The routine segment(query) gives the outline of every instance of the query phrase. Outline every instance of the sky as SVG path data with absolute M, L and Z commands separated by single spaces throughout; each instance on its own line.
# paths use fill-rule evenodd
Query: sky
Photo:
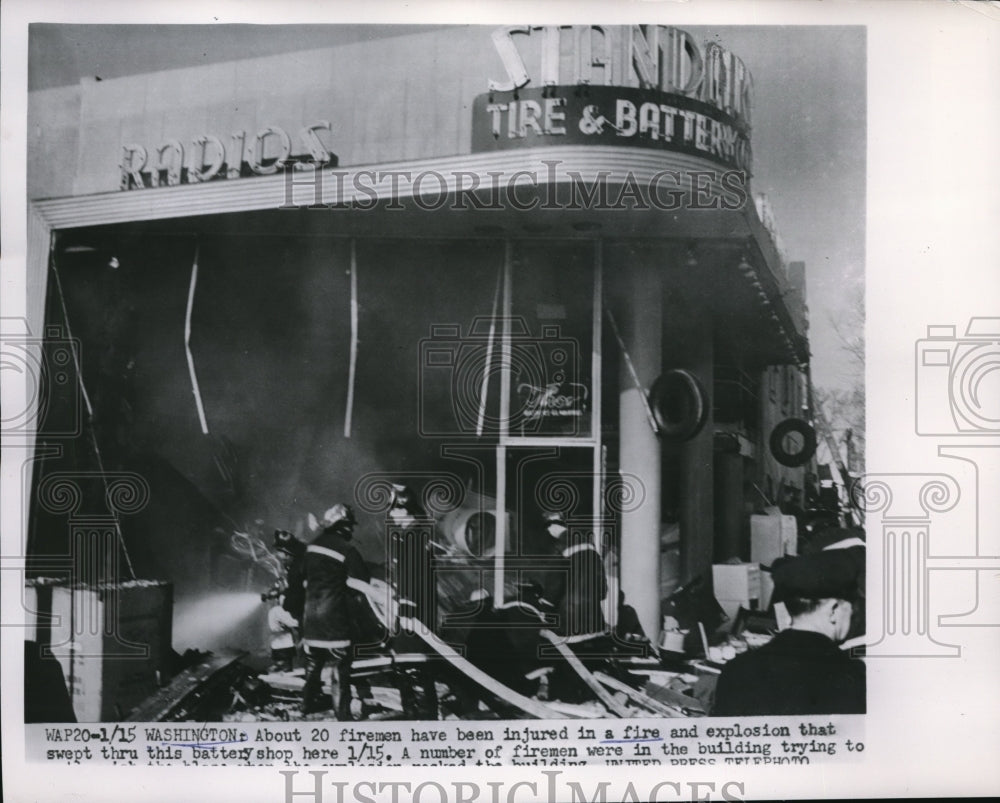
M 771 205 L 788 260 L 806 262 L 813 382 L 820 387 L 848 388 L 857 376 L 833 325 L 839 321 L 849 327 L 858 317 L 858 306 L 863 300 L 865 269 L 866 77 L 865 29 L 859 26 L 732 28 L 685 27 L 698 38 L 714 38 L 744 59 L 754 78 L 753 132 L 754 174 L 752 185 L 755 193 L 765 193 Z
M 820 387 L 847 388 L 860 377 L 844 349 L 835 325 L 849 332 L 863 316 L 865 262 L 866 87 L 866 30 L 860 26 L 687 26 L 683 28 L 702 41 L 714 39 L 741 57 L 754 77 L 752 146 L 754 154 L 753 191 L 768 196 L 787 259 L 806 262 L 813 382 Z M 95 26 L 36 26 L 32 28 L 29 55 L 29 88 L 38 89 L 77 83 L 82 77 L 112 78 L 142 72 L 234 60 L 248 53 L 267 55 L 415 32 L 426 28 L 418 25 L 266 26 L 187 26 L 183 36 L 168 35 L 172 26 L 133 25 L 124 41 L 119 30 Z

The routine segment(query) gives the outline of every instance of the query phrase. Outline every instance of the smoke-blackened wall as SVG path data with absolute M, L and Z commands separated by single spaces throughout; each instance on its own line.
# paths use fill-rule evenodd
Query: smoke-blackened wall
M 296 530 L 308 540 L 307 519 L 339 501 L 355 502 L 355 484 L 366 474 L 457 472 L 479 491 L 484 479 L 473 464 L 444 459 L 439 450 L 455 427 L 449 372 L 426 375 L 419 346 L 438 324 L 453 324 L 466 333 L 474 317 L 490 315 L 503 250 L 494 242 L 358 241 L 356 245 L 358 328 L 351 437 L 344 436 L 351 346 L 351 242 L 344 238 L 136 231 L 134 227 L 79 233 L 56 244 L 55 267 L 62 281 L 49 283 L 48 322 L 69 327 L 79 341 L 83 380 L 95 412 L 78 437 L 61 440 L 62 455 L 40 461 L 35 485 L 56 470 L 98 471 L 96 440 L 104 470 L 131 470 L 147 478 L 150 500 L 142 512 L 121 518 L 123 535 L 137 575 L 174 581 L 179 601 L 213 589 L 258 590 L 271 581 L 269 570 L 234 545 L 233 532 L 243 532 L 268 544 L 274 527 Z M 34 504 L 32 514 L 32 550 L 36 555 L 65 552 L 67 522 Z M 385 562 L 383 518 L 359 509 L 358 547 L 373 565 Z M 184 343 L 189 297 L 191 301 L 189 346 L 208 433 L 203 433 Z M 80 400 L 75 394 L 64 394 L 47 421 L 54 427 Z M 197 258 L 197 280 L 192 288 L 192 268 Z M 97 506 L 100 488 L 91 489 Z

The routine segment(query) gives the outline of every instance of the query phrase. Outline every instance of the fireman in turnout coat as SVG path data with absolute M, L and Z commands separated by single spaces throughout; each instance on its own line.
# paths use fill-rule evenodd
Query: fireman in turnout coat
M 547 574 L 544 586 L 545 597 L 539 602 L 555 609 L 559 618 L 557 632 L 574 652 L 582 656 L 607 653 L 606 638 L 608 634 L 602 604 L 608 589 L 603 558 L 589 536 L 582 533 L 570 533 L 564 516 L 557 512 L 546 512 L 543 517 L 547 533 L 551 537 L 554 549 L 554 564 Z M 589 697 L 589 692 L 583 687 L 573 671 L 562 662 L 557 662 L 551 681 L 551 695 L 567 702 L 578 702 Z
M 306 679 L 301 710 L 307 714 L 329 708 L 322 693 L 321 673 L 326 662 L 331 661 L 333 665 L 332 682 L 337 719 L 350 720 L 352 643 L 351 591 L 346 583 L 350 576 L 366 582 L 370 581 L 370 574 L 359 552 L 350 543 L 356 521 L 353 511 L 348 505 L 338 504 L 328 510 L 323 517 L 320 534 L 306 547 L 305 566 L 306 581 L 303 626 L 303 640 L 306 651 Z
M 432 535 L 434 522 L 416 501 L 412 492 L 406 485 L 393 484 L 393 498 L 387 517 L 391 571 L 396 588 L 400 616 L 415 619 L 433 631 L 437 622 L 437 606 L 436 581 L 433 570 Z
M 305 592 L 305 562 L 306 544 L 296 538 L 292 532 L 280 529 L 276 529 L 274 533 L 274 550 L 280 560 L 285 573 L 284 582 L 285 589 L 282 607 L 297 621 L 301 622 L 303 615 Z
M 558 634 L 564 637 L 567 643 L 574 644 L 605 636 L 607 629 L 602 607 L 608 588 L 602 556 L 589 537 L 581 533 L 570 533 L 563 516 L 557 512 L 546 512 L 543 517 L 548 534 L 552 537 L 557 564 L 548 572 L 544 586 L 545 593 L 544 600 L 559 612 Z

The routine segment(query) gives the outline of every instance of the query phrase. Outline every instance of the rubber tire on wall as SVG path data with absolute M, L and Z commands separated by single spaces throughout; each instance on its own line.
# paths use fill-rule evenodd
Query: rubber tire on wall
M 679 443 L 691 439 L 701 431 L 707 421 L 709 409 L 708 396 L 698 379 L 688 371 L 680 369 L 672 369 L 661 375 L 654 383 L 649 393 L 649 401 L 658 429 L 658 434 L 666 440 Z M 676 409 L 680 407 L 680 415 L 675 415 Z
M 801 419 L 795 418 L 789 418 L 778 424 L 772 432 L 769 441 L 770 449 L 775 459 L 781 464 L 787 467 L 799 467 L 807 463 L 814 456 L 817 446 L 817 440 L 815 431 L 809 423 Z M 794 453 L 788 451 L 783 444 L 786 436 L 793 433 L 798 433 L 803 439 L 802 449 Z

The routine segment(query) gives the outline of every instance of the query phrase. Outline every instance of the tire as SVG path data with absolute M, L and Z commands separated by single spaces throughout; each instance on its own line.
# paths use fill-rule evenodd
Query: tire
M 649 402 L 660 436 L 670 442 L 679 443 L 689 440 L 699 433 L 707 421 L 709 409 L 709 402 L 706 392 L 696 377 L 690 372 L 680 369 L 672 369 L 661 375 L 654 383 L 649 394 Z
M 781 464 L 787 467 L 799 467 L 808 463 L 816 452 L 817 440 L 815 431 L 809 423 L 801 419 L 795 418 L 789 418 L 778 424 L 772 432 L 769 441 L 770 449 L 775 459 Z M 786 437 L 791 434 L 798 434 L 802 440 L 802 447 L 797 451 L 793 452 L 787 449 L 784 442 Z

